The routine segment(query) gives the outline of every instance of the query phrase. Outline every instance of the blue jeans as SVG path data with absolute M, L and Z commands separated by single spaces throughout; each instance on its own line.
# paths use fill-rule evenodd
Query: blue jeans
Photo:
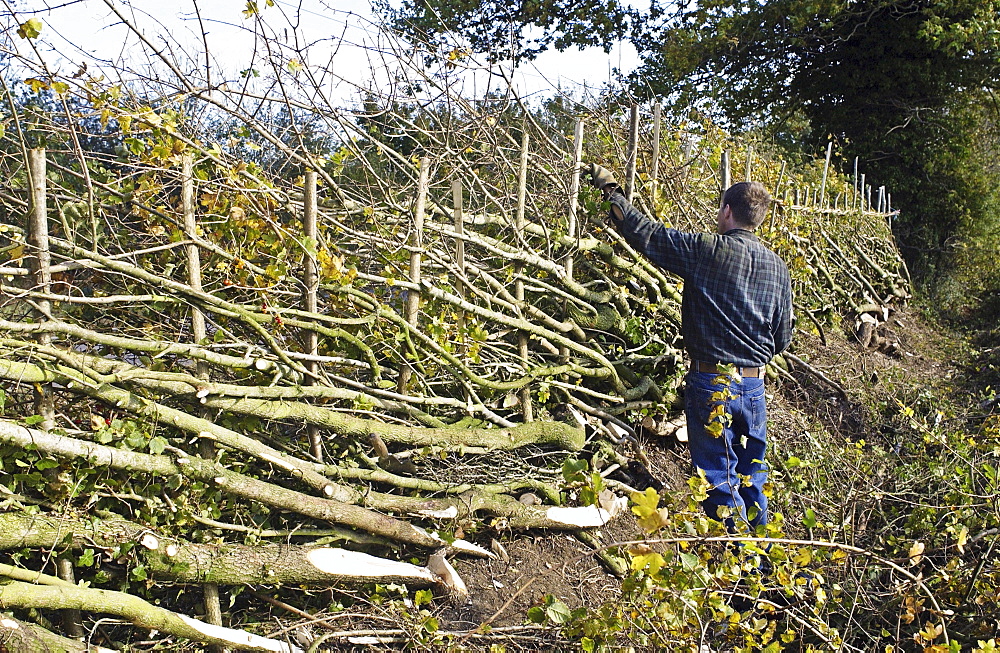
M 763 491 L 768 471 L 764 462 L 766 446 L 766 413 L 763 378 L 743 378 L 742 382 L 714 383 L 721 378 L 717 373 L 692 372 L 686 375 L 685 404 L 690 452 L 694 466 L 703 471 L 710 488 L 707 499 L 702 504 L 708 516 L 724 521 L 730 533 L 737 531 L 736 518 L 743 522 L 738 530 L 744 531 L 748 523 L 751 533 L 758 525 L 767 524 L 767 499 Z M 711 410 L 720 404 L 731 418 L 722 417 L 722 435 L 715 436 L 705 430 L 709 420 L 719 422 L 718 417 L 713 418 Z M 723 401 L 712 396 L 727 388 L 732 396 Z M 729 507 L 729 516 L 719 516 L 718 507 Z

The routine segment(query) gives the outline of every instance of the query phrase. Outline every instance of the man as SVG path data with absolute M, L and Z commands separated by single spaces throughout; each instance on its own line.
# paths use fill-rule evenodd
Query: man
M 766 412 L 764 390 L 764 365 L 788 346 L 792 331 L 792 294 L 788 269 L 779 257 L 763 245 L 752 232 L 765 218 L 772 198 L 760 182 L 740 182 L 726 190 L 717 218 L 717 234 L 686 233 L 646 218 L 627 201 L 610 171 L 591 163 L 590 180 L 612 205 L 608 221 L 631 245 L 657 265 L 683 278 L 682 329 L 684 344 L 692 363 L 685 380 L 685 409 L 691 458 L 711 487 L 703 507 L 709 516 L 724 521 L 731 532 L 767 524 L 766 468 Z

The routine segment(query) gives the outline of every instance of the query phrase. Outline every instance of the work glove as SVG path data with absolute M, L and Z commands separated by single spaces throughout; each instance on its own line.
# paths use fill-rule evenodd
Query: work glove
M 590 165 L 584 164 L 583 176 L 586 178 L 589 174 L 589 183 L 599 190 L 603 190 L 610 185 L 617 188 L 618 183 L 611 171 L 597 164 L 591 163 Z

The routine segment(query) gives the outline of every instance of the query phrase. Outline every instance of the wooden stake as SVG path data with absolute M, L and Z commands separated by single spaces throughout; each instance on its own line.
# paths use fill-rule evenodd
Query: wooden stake
M 429 157 L 421 157 L 419 161 L 419 171 L 416 201 L 414 211 L 414 226 L 409 239 L 410 255 L 409 277 L 412 284 L 418 288 L 421 282 L 421 268 L 425 211 L 426 198 L 429 184 Z M 407 290 L 407 301 L 405 309 L 405 316 L 408 323 L 413 326 L 418 326 L 419 311 L 421 294 L 418 289 Z M 412 369 L 405 364 L 400 370 L 397 386 L 397 393 L 406 394 L 406 388 L 412 375 Z
M 525 221 L 526 189 L 529 145 L 529 136 L 526 131 L 522 136 L 518 175 L 517 204 L 515 226 L 517 242 L 523 245 Z M 533 422 L 533 409 L 530 384 L 520 390 L 519 401 L 524 422 Z M 527 334 L 522 331 L 518 333 L 518 352 L 527 372 L 529 351 L 528 346 L 529 340 Z M 519 302 L 525 302 L 524 282 L 517 278 L 514 289 L 515 299 Z M 521 272 L 523 265 L 517 264 L 514 269 L 516 274 Z
M 633 105 L 630 110 L 630 122 L 629 137 L 627 153 L 626 173 L 625 194 L 627 199 L 631 202 L 633 197 L 636 173 L 637 161 L 639 117 L 638 116 L 638 105 Z
M 319 278 L 317 261 L 318 243 L 317 212 L 317 173 L 313 170 L 307 170 L 304 175 L 303 237 L 308 245 L 304 254 L 303 278 L 305 311 L 309 313 L 318 313 L 318 292 Z M 316 461 L 323 462 L 324 458 L 322 440 L 318 426 L 310 424 L 306 429 L 311 452 Z M 318 333 L 308 329 L 304 334 L 304 348 L 310 356 L 318 356 Z M 309 360 L 304 364 L 309 373 L 304 380 L 304 385 L 313 385 L 318 367 L 316 360 Z
M 452 183 L 451 188 L 453 204 L 453 221 L 455 232 L 460 236 L 464 234 L 464 189 L 461 180 L 455 179 Z M 463 238 L 457 238 L 455 260 L 459 276 L 457 285 L 458 296 L 464 300 L 466 296 L 466 289 L 464 281 L 466 272 L 465 261 L 465 246 Z M 457 327 L 460 333 L 465 334 L 466 317 L 464 311 L 459 311 Z M 464 338 L 459 351 L 465 353 Z
M 181 208 L 183 216 L 184 228 L 187 238 L 192 240 L 197 237 L 197 223 L 194 198 L 193 160 L 191 154 L 184 154 L 181 163 Z M 203 604 L 206 614 L 206 621 L 217 626 L 222 626 L 222 617 L 220 597 L 218 585 L 214 583 L 206 583 L 202 585 L 203 591 Z M 200 251 L 197 244 L 191 243 L 185 246 L 187 262 L 188 283 L 191 288 L 199 292 L 203 290 L 200 263 Z M 192 339 L 196 344 L 204 341 L 208 335 L 203 312 L 195 306 L 191 306 L 190 314 L 192 334 Z M 198 445 L 200 457 L 213 461 L 216 453 L 215 446 L 209 438 L 200 438 Z M 209 377 L 207 363 L 198 359 L 195 370 L 197 377 L 206 381 Z M 213 647 L 214 653 L 224 653 L 225 647 Z
M 653 116 L 654 114 L 653 137 L 652 168 L 652 183 L 655 190 L 658 186 L 661 130 L 661 122 L 662 106 L 659 100 L 654 106 Z
M 682 163 L 684 170 L 682 185 L 682 194 L 686 191 L 688 183 L 691 167 L 693 164 L 691 157 L 693 146 L 693 139 L 690 133 L 685 133 L 684 159 Z
M 831 159 L 833 142 L 831 140 L 828 144 L 826 153 L 825 162 L 820 193 L 820 197 L 823 207 L 828 204 L 825 193 L 829 167 Z
M 858 170 L 859 160 L 856 156 L 854 160 L 853 181 L 853 187 L 854 195 L 852 205 L 855 209 L 858 205 L 858 185 L 859 181 Z
M 786 167 L 786 163 L 783 159 L 776 185 L 774 189 L 773 197 L 775 200 L 778 196 Z M 777 208 L 777 203 L 773 202 L 771 210 L 771 215 L 768 227 L 773 229 Z
M 28 218 L 28 243 L 34 255 L 30 258 L 33 283 L 38 292 L 49 294 L 51 286 L 51 257 L 49 247 L 47 219 L 47 196 L 46 177 L 47 171 L 46 152 L 44 147 L 28 150 L 28 158 L 30 193 L 30 212 Z M 49 384 L 36 384 L 34 391 L 34 412 L 42 418 L 38 429 L 48 432 L 55 426 L 54 398 Z M 51 305 L 48 299 L 35 299 L 37 320 L 42 321 L 51 320 Z M 51 334 L 39 333 L 35 340 L 42 345 L 48 345 L 52 342 Z
M 745 167 L 745 175 L 744 179 L 748 182 L 751 181 L 752 166 L 753 154 L 753 147 L 751 144 L 747 149 Z
M 187 154 L 182 157 L 181 184 L 181 206 L 184 224 L 184 229 L 188 239 L 197 239 L 197 228 L 194 197 L 193 162 L 191 154 Z M 198 245 L 193 242 L 185 246 L 187 262 L 188 284 L 193 290 L 202 291 L 202 281 L 200 263 L 200 251 Z M 207 336 L 206 325 L 203 313 L 199 308 L 192 306 L 190 312 L 192 338 L 195 343 L 201 343 Z M 199 360 L 196 364 L 196 372 L 199 378 L 207 378 L 207 363 Z M 202 443 L 212 444 L 206 439 L 201 439 Z
M 69 608 L 61 611 L 63 626 L 66 635 L 72 639 L 81 640 L 86 636 L 86 632 L 82 626 L 81 610 L 77 609 Z M 70 559 L 59 557 L 56 561 L 57 576 L 61 579 L 75 585 L 76 583 L 73 563 Z
M 720 208 L 723 208 L 725 191 L 730 187 L 730 150 L 724 150 L 721 155 L 720 168 L 721 179 L 720 182 L 720 198 L 719 202 Z
M 575 240 L 579 240 L 579 229 L 577 221 L 578 200 L 580 181 L 580 168 L 582 157 L 584 122 L 582 117 L 578 117 L 575 124 L 574 135 L 574 149 L 572 173 L 570 189 L 568 224 L 568 236 Z M 567 278 L 572 280 L 574 271 L 574 254 L 572 250 L 568 255 L 565 264 Z M 564 345 L 560 345 L 559 350 L 560 361 L 569 361 L 569 349 Z M 564 304 L 563 315 L 567 313 L 566 305 Z
M 580 184 L 580 165 L 582 157 L 584 126 L 584 121 L 582 117 L 578 117 L 575 122 L 574 137 L 574 149 L 572 173 L 570 188 L 568 223 L 567 231 L 570 238 L 578 239 L 578 226 L 577 221 L 578 199 Z M 574 263 L 574 255 L 570 252 L 565 263 L 567 276 L 572 280 Z

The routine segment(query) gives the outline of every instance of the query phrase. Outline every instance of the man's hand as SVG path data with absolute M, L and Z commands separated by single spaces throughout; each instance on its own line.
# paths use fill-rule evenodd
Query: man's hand
M 583 176 L 589 175 L 591 185 L 600 190 L 606 190 L 610 192 L 614 188 L 619 186 L 613 174 L 608 169 L 596 164 L 592 163 L 584 168 Z M 608 188 L 610 186 L 613 188 Z

